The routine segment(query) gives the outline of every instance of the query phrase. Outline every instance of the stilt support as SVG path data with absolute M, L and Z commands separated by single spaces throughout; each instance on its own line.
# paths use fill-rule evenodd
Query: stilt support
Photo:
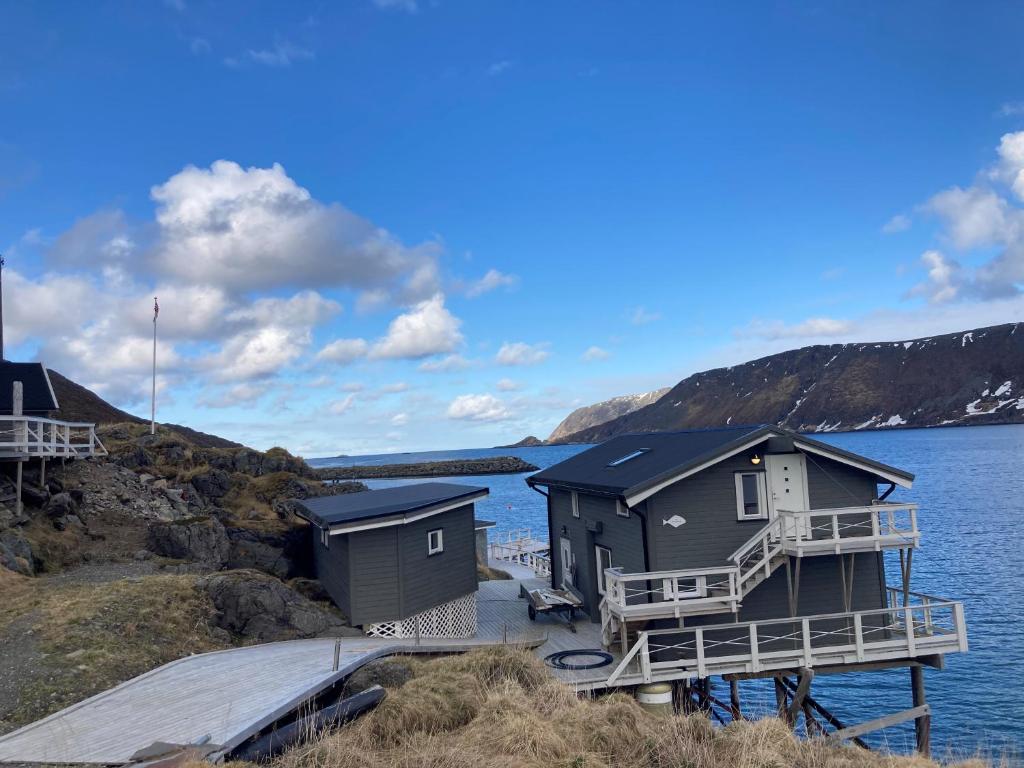
M 733 720 L 739 720 L 743 719 L 741 708 L 741 703 L 738 680 L 729 680 L 730 690 L 730 703 L 731 715 Z
M 924 713 L 915 718 L 915 731 L 917 751 L 924 757 L 930 757 L 930 733 L 931 717 L 927 707 L 923 668 L 917 665 L 910 667 L 913 703 L 915 709 L 924 707 Z

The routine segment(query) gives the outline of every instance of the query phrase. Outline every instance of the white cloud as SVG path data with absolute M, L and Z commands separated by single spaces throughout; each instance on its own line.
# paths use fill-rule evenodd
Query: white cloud
M 754 320 L 747 327 L 736 332 L 737 337 L 755 337 L 769 340 L 786 339 L 834 337 L 846 334 L 851 330 L 852 326 L 849 321 L 825 317 L 817 317 L 793 324 L 788 324 L 778 320 L 772 321 Z
M 249 64 L 257 64 L 277 68 L 283 68 L 291 66 L 293 62 L 313 59 L 316 55 L 312 50 L 298 45 L 286 40 L 277 40 L 272 47 L 263 49 L 249 49 L 240 57 L 225 57 L 224 64 L 232 68 L 239 68 Z
M 356 395 L 352 393 L 341 399 L 332 401 L 328 405 L 328 411 L 334 415 L 341 415 L 350 410 L 354 403 Z
M 1001 139 L 1000 145 L 997 151 L 1000 157 L 999 172 L 1020 200 L 1024 200 L 1024 131 L 1005 134 Z
M 1019 237 L 1021 228 L 1020 212 L 1015 210 L 995 190 L 976 187 L 965 189 L 955 186 L 932 197 L 925 206 L 926 210 L 939 216 L 944 222 L 947 235 L 955 247 L 962 250 L 988 246 L 1013 240 Z
M 911 218 L 903 214 L 897 214 L 890 218 L 882 228 L 882 232 L 886 234 L 892 234 L 909 230 L 912 224 Z
M 500 75 L 506 72 L 514 65 L 510 60 L 500 60 L 489 65 L 486 71 L 487 75 L 492 77 Z
M 216 379 L 223 381 L 262 378 L 275 374 L 283 367 L 298 359 L 310 342 L 309 333 L 276 326 L 266 327 L 240 333 L 228 340 L 219 352 L 204 359 L 204 365 Z
M 437 294 L 431 298 L 417 304 L 408 312 L 397 316 L 390 324 L 386 336 L 375 343 L 369 353 L 370 357 L 379 359 L 408 358 L 420 358 L 454 351 L 464 340 L 459 328 L 462 322 L 445 308 L 443 295 Z
M 408 414 L 400 412 L 393 415 L 390 420 L 390 423 L 395 426 L 402 426 L 407 424 L 409 420 Z
M 661 318 L 661 313 L 649 312 L 644 306 L 638 306 L 633 309 L 630 315 L 630 322 L 634 325 L 645 325 L 656 321 Z
M 930 303 L 941 303 L 957 298 L 964 285 L 965 277 L 961 266 L 954 260 L 948 258 L 938 250 L 930 250 L 921 255 L 921 263 L 927 268 L 927 280 L 917 285 L 910 290 L 910 295 L 917 295 L 926 297 Z
M 264 395 L 269 389 L 269 384 L 264 382 L 255 384 L 245 383 L 239 384 L 212 396 L 199 399 L 199 405 L 210 408 L 220 408 L 233 407 L 252 404 Z
M 492 268 L 486 272 L 484 276 L 470 285 L 466 291 L 466 295 L 472 298 L 477 297 L 501 287 L 511 288 L 518 285 L 519 280 L 518 276 L 506 274 Z
M 550 356 L 547 343 L 542 343 L 531 345 L 524 342 L 504 342 L 496 355 L 496 360 L 500 365 L 520 366 L 536 365 L 546 360 Z
M 380 389 L 381 392 L 387 394 L 392 394 L 405 392 L 410 389 L 410 385 L 406 382 L 398 382 L 383 386 Z
M 464 394 L 456 397 L 450 404 L 447 410 L 448 418 L 459 420 L 492 422 L 505 420 L 511 418 L 512 414 L 505 404 L 497 398 L 489 394 Z
M 469 360 L 459 354 L 451 354 L 439 359 L 425 361 L 417 367 L 421 371 L 431 373 L 461 371 L 470 367 L 474 364 Z
M 348 382 L 343 384 L 338 388 L 342 391 L 347 392 L 357 393 L 362 391 L 365 389 L 365 385 L 360 382 Z
M 337 339 L 324 346 L 317 354 L 317 359 L 344 365 L 351 363 L 366 356 L 369 346 L 365 340 L 360 338 L 349 338 L 347 339 Z
M 497 389 L 504 392 L 517 391 L 522 388 L 518 382 L 508 378 L 501 378 L 496 385 Z
M 411 13 L 415 13 L 419 10 L 417 0 L 373 0 L 374 5 L 385 10 L 399 10 Z
M 408 249 L 389 233 L 337 204 L 322 204 L 289 177 L 282 166 L 244 169 L 234 161 L 218 160 L 208 170 L 190 165 L 150 191 L 156 204 L 157 237 L 148 257 L 154 270 L 189 283 L 217 286 L 231 294 L 286 287 L 309 288 L 340 287 L 371 291 L 406 302 L 419 301 L 437 292 L 437 244 L 429 243 Z M 110 221 L 104 233 L 109 243 Z
M 598 346 L 591 346 L 582 354 L 581 359 L 586 362 L 601 361 L 610 357 L 610 352 Z

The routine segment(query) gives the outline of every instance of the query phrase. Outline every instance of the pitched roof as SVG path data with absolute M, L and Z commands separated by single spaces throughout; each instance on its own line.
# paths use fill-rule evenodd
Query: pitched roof
M 641 500 L 638 496 L 646 497 L 652 488 L 680 479 L 690 473 L 776 435 L 792 437 L 798 447 L 861 466 L 882 476 L 909 485 L 914 475 L 770 424 L 712 429 L 621 435 L 532 475 L 526 480 L 530 485 L 555 486 L 625 497 L 629 500 Z
M 13 413 L 13 383 L 20 380 L 23 385 L 23 413 L 36 414 L 57 410 L 59 407 L 45 367 L 41 362 L 20 362 L 0 361 L 0 413 L 9 414 Z
M 425 482 L 368 491 L 307 499 L 297 500 L 302 516 L 318 527 L 327 529 L 352 523 L 407 516 L 423 517 L 443 511 L 458 502 L 467 503 L 489 494 L 489 488 L 438 482 Z M 400 524 L 407 521 L 400 518 L 392 522 Z

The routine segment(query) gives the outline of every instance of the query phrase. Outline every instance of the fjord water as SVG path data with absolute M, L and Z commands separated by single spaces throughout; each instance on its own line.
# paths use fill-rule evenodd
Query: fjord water
M 915 473 L 913 490 L 898 489 L 889 499 L 919 502 L 922 546 L 913 557 L 912 587 L 915 591 L 964 601 L 971 652 L 947 657 L 945 671 L 925 670 L 928 699 L 933 711 L 932 742 L 935 756 L 961 758 L 978 752 L 1008 754 L 1016 761 L 1024 752 L 1024 508 L 1024 425 L 898 430 L 818 435 L 819 439 Z M 855 723 L 911 707 L 909 674 L 905 669 L 817 678 L 813 695 L 847 723 Z M 496 520 L 499 528 L 530 527 L 546 537 L 546 499 L 526 486 L 523 475 L 494 475 L 443 479 L 490 487 L 491 495 L 477 506 L 477 517 Z M 531 448 L 462 450 L 313 460 L 319 466 L 364 465 L 514 455 L 543 468 L 584 450 L 587 446 L 552 446 Z M 904 723 L 870 739 L 899 753 L 913 749 L 913 725 Z M 773 694 L 767 685 L 744 684 L 744 698 L 767 712 L 774 704 Z M 888 583 L 899 584 L 898 560 L 887 555 Z M 422 480 L 383 480 L 366 482 L 373 489 Z

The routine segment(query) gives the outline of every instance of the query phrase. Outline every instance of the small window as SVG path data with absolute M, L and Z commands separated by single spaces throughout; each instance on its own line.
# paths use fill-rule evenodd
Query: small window
M 607 467 L 616 467 L 638 457 L 650 450 L 646 448 L 642 448 L 634 451 L 623 456 L 608 463 Z
M 597 579 L 597 590 L 600 595 L 606 595 L 606 589 L 605 570 L 612 567 L 610 549 L 596 544 L 595 548 L 597 571 L 596 577 Z
M 428 532 L 428 555 L 433 555 L 443 552 L 443 529 L 436 529 Z
M 621 517 L 626 517 L 627 519 L 630 515 L 629 507 L 625 505 L 622 501 L 617 499 L 616 502 L 616 514 Z
M 758 472 L 741 472 L 735 474 L 735 478 L 737 505 L 737 518 L 742 520 L 767 519 L 767 512 L 764 473 Z
M 580 518 L 579 501 L 577 492 L 571 492 L 571 500 L 572 516 L 575 518 Z

